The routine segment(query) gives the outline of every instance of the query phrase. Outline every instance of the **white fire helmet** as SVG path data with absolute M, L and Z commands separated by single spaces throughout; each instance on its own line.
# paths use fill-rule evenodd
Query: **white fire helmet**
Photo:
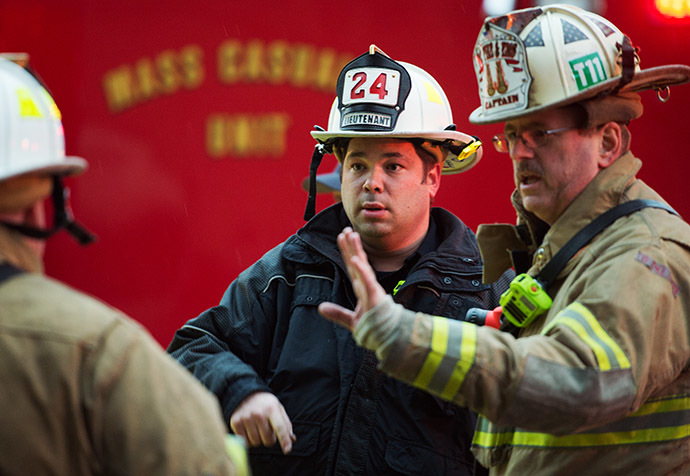
M 45 239 L 64 228 L 78 241 L 83 245 L 89 244 L 95 240 L 95 236 L 75 220 L 68 202 L 69 193 L 64 187 L 61 179 L 62 175 L 82 173 L 86 168 L 88 163 L 82 158 L 65 156 L 65 144 L 60 112 L 51 96 L 39 80 L 28 68 L 28 55 L 24 53 L 2 53 L 0 60 L 0 182 L 29 173 L 40 173 L 51 175 L 53 184 L 51 196 L 54 216 L 51 228 L 41 228 L 30 225 L 4 221 L 0 221 L 1 226 L 12 229 L 32 238 Z
M 549 5 L 540 7 L 514 11 L 506 15 L 486 18 L 476 42 L 474 52 L 474 65 L 478 83 L 481 106 L 471 113 L 470 122 L 477 124 L 502 122 L 537 112 L 619 92 L 635 92 L 653 88 L 660 91 L 672 85 L 690 81 L 690 67 L 683 65 L 665 65 L 642 70 L 639 65 L 640 59 L 630 40 L 614 25 L 603 17 L 570 5 Z
M 88 163 L 82 158 L 65 156 L 65 144 L 60 112 L 51 96 L 35 77 L 12 59 L 22 63 L 27 61 L 29 55 L 1 54 L 0 62 L 0 180 L 4 180 L 12 177 L 31 172 L 42 172 L 59 175 L 80 173 L 86 169 Z
M 442 172 L 448 174 L 463 172 L 477 164 L 483 155 L 480 139 L 456 130 L 448 100 L 442 88 L 432 76 L 420 68 L 411 64 L 394 61 L 372 44 L 368 52 L 358 57 L 346 65 L 340 73 L 337 84 L 337 95 L 330 112 L 327 131 L 319 128 L 310 134 L 330 152 L 336 138 L 381 137 L 421 139 L 421 145 L 443 163 Z M 339 161 L 343 160 L 336 147 L 335 154 Z

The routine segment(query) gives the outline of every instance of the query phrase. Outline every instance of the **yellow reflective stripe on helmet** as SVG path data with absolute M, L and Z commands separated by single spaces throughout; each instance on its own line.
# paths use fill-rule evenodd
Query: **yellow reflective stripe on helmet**
M 457 157 L 457 160 L 462 160 L 475 153 L 478 148 L 482 146 L 482 142 L 478 140 L 475 140 L 463 148 L 463 149 Z
M 431 347 L 417 376 L 413 382 L 414 386 L 427 390 L 448 400 L 452 400 L 462 384 L 474 360 L 476 349 L 476 326 L 469 324 L 440 317 L 432 316 L 432 326 Z
M 443 101 L 439 93 L 435 87 L 429 82 L 424 80 L 423 83 L 427 94 L 427 98 L 429 102 L 437 103 L 443 105 L 444 105 Z
M 582 304 L 574 302 L 558 313 L 553 320 L 541 333 L 545 334 L 555 326 L 560 325 L 567 327 L 577 334 L 579 338 L 589 346 L 595 354 L 600 369 L 604 371 L 614 369 L 626 369 L 631 367 L 630 361 L 620 347 L 608 334 L 602 327 L 594 315 Z
M 473 438 L 473 444 L 480 447 L 493 448 L 502 446 L 555 447 L 581 447 L 622 445 L 668 441 L 690 437 L 690 396 L 684 395 L 664 398 L 647 402 L 636 412 L 618 421 L 587 431 L 569 435 L 557 436 L 550 434 L 524 431 L 517 429 L 513 431 L 494 426 L 481 416 Z
M 35 117 L 39 118 L 43 116 L 40 110 L 37 106 L 29 90 L 25 88 L 19 88 L 16 90 L 19 107 L 19 113 L 21 117 Z

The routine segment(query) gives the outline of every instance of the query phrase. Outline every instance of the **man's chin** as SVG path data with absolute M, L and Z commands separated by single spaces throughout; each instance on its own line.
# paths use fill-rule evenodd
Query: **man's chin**
M 541 207 L 541 202 L 537 196 L 533 195 L 527 195 L 521 194 L 522 203 L 525 210 L 531 213 L 536 214 Z
M 376 239 L 384 237 L 390 234 L 390 227 L 386 224 L 382 222 L 366 221 L 353 224 L 353 229 L 364 239 L 368 238 L 372 239 Z
M 537 196 L 528 197 L 522 197 L 522 202 L 523 206 L 526 211 L 531 213 L 541 220 L 546 222 L 550 224 L 551 216 L 553 214 L 553 210 L 552 206 L 548 206 L 541 200 Z

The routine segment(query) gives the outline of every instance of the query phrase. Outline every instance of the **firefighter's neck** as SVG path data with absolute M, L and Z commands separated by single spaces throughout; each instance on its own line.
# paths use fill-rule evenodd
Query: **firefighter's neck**
M 398 271 L 404 264 L 405 260 L 415 252 L 419 248 L 424 238 L 424 234 L 420 238 L 409 244 L 396 248 L 373 246 L 362 241 L 363 248 L 367 255 L 370 264 L 376 271 L 385 272 Z

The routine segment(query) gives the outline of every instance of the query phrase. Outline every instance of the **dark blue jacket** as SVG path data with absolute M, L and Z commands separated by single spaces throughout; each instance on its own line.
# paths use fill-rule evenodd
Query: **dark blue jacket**
M 290 455 L 282 455 L 279 445 L 250 449 L 250 460 L 255 475 L 384 475 L 391 474 L 422 475 L 469 475 L 474 461 L 469 448 L 476 418 L 468 410 L 449 403 L 381 374 L 373 365 L 362 365 L 366 351 L 356 346 L 347 330 L 322 318 L 317 311 L 318 304 L 328 300 L 352 309 L 356 301 L 335 238 L 344 227 L 350 225 L 340 203 L 319 213 L 293 236 L 269 252 L 231 283 L 219 305 L 206 311 L 177 331 L 168 351 L 219 397 L 226 423 L 237 406 L 253 391 L 272 391 L 284 405 L 297 438 Z M 439 246 L 406 262 L 410 268 L 394 298 L 409 309 L 455 318 L 463 316 L 470 307 L 494 308 L 502 291 L 507 288 L 508 280 L 492 286 L 481 284 L 482 264 L 473 232 L 451 213 L 436 207 L 432 211 L 433 235 L 423 241 Z

